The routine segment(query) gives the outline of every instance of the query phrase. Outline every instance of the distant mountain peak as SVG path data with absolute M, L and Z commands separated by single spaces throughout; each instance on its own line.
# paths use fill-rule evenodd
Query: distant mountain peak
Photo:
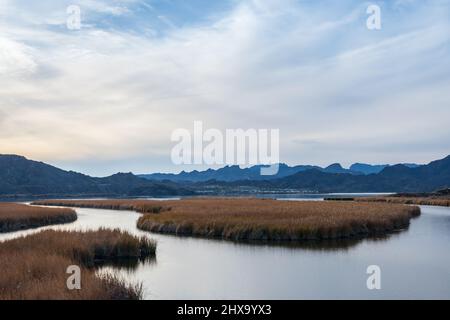
M 29 160 L 25 157 L 20 155 L 12 154 L 0 154 L 0 158 L 9 159 L 7 158 L 12 159 L 16 159 Z
M 344 169 L 341 165 L 340 163 L 334 163 L 325 168 L 325 170 L 330 169 L 337 169 L 342 170 Z
M 334 163 L 323 169 L 323 172 L 330 173 L 337 173 L 341 174 L 343 173 L 354 174 L 357 172 L 354 172 L 348 169 L 343 168 L 341 164 L 339 163 Z
M 131 172 L 118 172 L 118 173 L 111 175 L 110 178 L 113 177 L 137 177 Z
M 355 163 L 350 166 L 350 170 L 357 172 L 360 172 L 366 175 L 371 174 L 375 174 L 379 173 L 386 168 L 390 166 L 386 164 L 377 165 L 373 165 L 364 163 Z

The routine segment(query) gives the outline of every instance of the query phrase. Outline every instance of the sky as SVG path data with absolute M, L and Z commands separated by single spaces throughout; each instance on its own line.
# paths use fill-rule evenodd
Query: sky
M 194 121 L 202 121 L 205 127 L 222 130 L 238 128 L 280 129 L 280 161 L 289 164 L 310 164 L 326 166 L 337 161 L 346 166 L 354 162 L 383 163 L 417 162 L 424 163 L 447 156 L 450 148 L 450 0 L 334 1 L 266 0 L 113 0 L 44 0 L 40 1 L 0 0 L 0 154 L 18 154 L 63 168 L 102 177 L 117 172 L 149 173 L 201 169 L 206 166 L 179 166 L 171 162 L 172 132 L 180 127 L 192 130 Z M 374 4 L 381 8 L 381 30 L 369 30 L 366 25 L 368 6 Z M 81 11 L 81 27 L 78 31 L 67 28 L 69 5 L 78 5 Z

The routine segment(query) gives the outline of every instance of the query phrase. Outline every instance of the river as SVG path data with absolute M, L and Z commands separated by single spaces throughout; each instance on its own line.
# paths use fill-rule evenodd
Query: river
M 408 229 L 382 239 L 369 239 L 358 241 L 330 243 L 320 245 L 310 244 L 297 246 L 241 244 L 225 241 L 188 238 L 154 234 L 138 230 L 135 223 L 140 214 L 133 212 L 96 209 L 76 209 L 79 219 L 71 224 L 47 227 L 31 230 L 0 234 L 0 242 L 48 229 L 67 230 L 85 230 L 103 227 L 123 229 L 137 235 L 150 236 L 158 241 L 156 260 L 140 263 L 132 269 L 105 267 L 100 272 L 116 272 L 130 281 L 143 283 L 146 299 L 450 299 L 450 208 L 422 206 L 422 216 L 413 220 Z M 381 267 L 381 290 L 367 290 L 367 268 L 370 264 Z

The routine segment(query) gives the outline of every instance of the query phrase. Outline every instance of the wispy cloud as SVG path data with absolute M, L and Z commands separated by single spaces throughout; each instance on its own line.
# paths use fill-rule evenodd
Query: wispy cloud
M 210 8 L 209 19 L 193 19 L 189 13 L 184 20 L 179 8 L 161 8 L 159 1 L 78 1 L 90 27 L 74 31 L 49 26 L 49 17 L 65 22 L 65 2 L 47 1 L 26 8 L 23 1 L 8 3 L 9 12 L 0 11 L 6 18 L 0 24 L 0 116 L 8 115 L 0 128 L 0 151 L 6 153 L 18 153 L 93 173 L 103 174 L 121 170 L 146 171 L 164 169 L 182 170 L 170 166 L 170 133 L 177 127 L 191 128 L 193 120 L 203 120 L 207 126 L 221 128 L 281 128 L 281 160 L 292 163 L 315 163 L 363 161 L 377 162 L 426 161 L 448 153 L 450 143 L 441 137 L 450 135 L 449 93 L 445 90 L 450 85 L 449 40 L 449 1 L 431 1 L 426 4 L 402 3 L 409 10 L 397 10 L 401 3 L 383 6 L 383 30 L 370 32 L 365 26 L 365 7 L 358 1 L 342 1 L 339 6 L 330 1 L 311 2 L 263 0 L 233 1 L 229 8 Z M 101 163 L 105 169 L 86 170 Z M 435 141 L 432 148 L 422 146 Z M 199 0 L 192 4 L 205 5 Z M 191 6 L 190 11 L 202 10 Z

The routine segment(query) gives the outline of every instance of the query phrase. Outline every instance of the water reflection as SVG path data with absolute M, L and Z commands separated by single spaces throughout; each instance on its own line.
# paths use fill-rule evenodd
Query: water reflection
M 388 241 L 391 237 L 395 237 L 398 233 L 409 230 L 408 228 L 404 228 L 392 232 L 386 235 L 380 235 L 365 237 L 367 236 L 357 236 L 349 238 L 318 240 L 286 241 L 274 241 L 252 240 L 239 240 L 239 241 L 214 238 L 201 237 L 167 234 L 158 234 L 164 237 L 176 239 L 188 239 L 200 241 L 208 241 L 209 243 L 224 244 L 232 245 L 238 248 L 246 247 L 267 248 L 279 248 L 295 250 L 330 251 L 345 251 L 360 244 L 362 241 L 375 242 L 381 242 Z M 157 234 L 153 234 L 154 237 Z
M 149 267 L 156 264 L 157 260 L 156 256 L 149 257 L 142 258 L 132 259 L 134 258 L 121 259 L 95 260 L 95 268 L 107 268 L 107 267 L 118 270 L 131 272 L 136 270 L 139 267 Z
M 364 240 L 366 241 L 379 242 L 387 241 L 392 235 L 385 235 L 387 236 L 362 237 L 358 237 L 339 239 L 317 240 L 306 240 L 298 242 L 288 242 L 284 241 L 276 242 L 247 241 L 238 243 L 239 242 L 234 242 L 235 245 L 240 246 L 247 245 L 265 247 L 271 247 L 275 248 L 280 247 L 287 249 L 297 250 L 299 249 L 303 250 L 320 251 L 346 251 L 358 245 Z

